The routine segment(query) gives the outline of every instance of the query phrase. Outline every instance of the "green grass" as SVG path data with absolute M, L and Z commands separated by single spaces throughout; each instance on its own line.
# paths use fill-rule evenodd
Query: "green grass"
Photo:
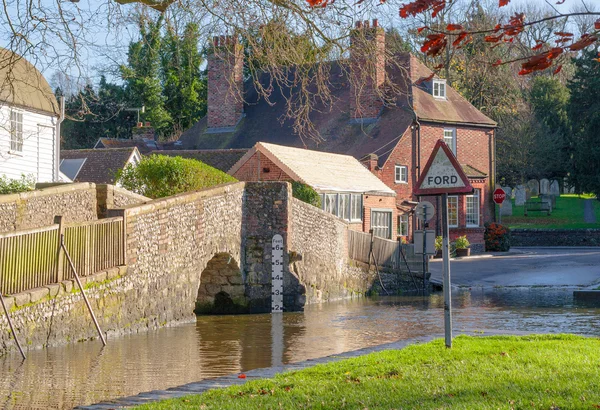
M 566 229 L 589 228 L 600 228 L 600 223 L 584 223 L 584 202 L 586 199 L 593 198 L 588 195 L 562 195 L 556 199 L 556 207 L 549 216 L 542 212 L 529 212 L 529 216 L 524 216 L 524 206 L 515 206 L 513 201 L 513 216 L 502 216 L 502 224 L 507 225 L 512 229 L 516 228 L 539 229 Z M 597 220 L 600 222 L 600 201 L 592 201 Z
M 600 408 L 600 339 L 565 335 L 536 335 L 523 337 L 498 336 L 492 337 L 478 337 L 460 336 L 454 339 L 453 349 L 445 349 L 442 339 L 400 350 L 390 350 L 279 375 L 272 379 L 251 381 L 242 386 L 210 391 L 204 394 L 174 399 L 138 407 L 144 409 L 364 409 L 558 409 L 589 409 Z

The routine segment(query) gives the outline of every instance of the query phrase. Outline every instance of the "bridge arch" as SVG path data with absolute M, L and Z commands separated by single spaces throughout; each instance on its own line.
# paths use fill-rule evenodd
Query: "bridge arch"
M 246 295 L 246 287 L 242 271 L 239 264 L 231 254 L 227 252 L 218 252 L 210 259 L 200 274 L 200 281 L 197 293 L 194 313 L 199 314 L 223 314 L 246 313 L 248 308 L 248 299 Z

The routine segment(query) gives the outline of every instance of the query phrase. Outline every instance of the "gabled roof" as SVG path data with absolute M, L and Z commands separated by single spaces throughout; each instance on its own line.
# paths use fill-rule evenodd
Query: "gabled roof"
M 153 150 L 156 150 L 160 148 L 156 141 L 148 139 L 131 139 L 109 138 L 99 138 L 99 139 L 94 146 L 94 149 L 101 149 L 105 148 L 109 149 L 122 148 L 131 148 L 136 147 L 140 153 L 147 153 Z
M 150 152 L 150 154 L 156 154 L 174 156 L 180 156 L 184 158 L 189 158 L 198 160 L 212 167 L 227 173 L 234 165 L 249 149 L 216 149 L 214 150 L 163 150 Z
M 465 164 L 461 164 L 461 166 L 464 172 L 467 176 L 467 177 L 474 178 L 487 178 L 488 175 L 481 171 L 469 165 Z
M 285 119 L 286 109 L 286 100 L 277 84 L 271 84 L 266 74 L 260 77 L 265 89 L 274 87 L 269 103 L 259 96 L 250 80 L 245 83 L 245 95 L 244 116 L 232 132 L 207 132 L 206 117 L 184 132 L 179 140 L 185 149 L 249 148 L 260 141 L 282 145 L 350 155 L 358 159 L 372 153 L 379 155 L 379 166 L 383 165 L 394 147 L 401 138 L 410 137 L 410 129 L 416 114 L 419 120 L 486 127 L 495 127 L 496 123 L 480 112 L 454 90 L 448 87 L 446 101 L 438 100 L 422 88 L 414 84 L 419 78 L 428 76 L 432 73 L 413 56 L 407 53 L 398 57 L 399 67 L 388 68 L 388 75 L 399 87 L 403 93 L 397 97 L 395 106 L 384 107 L 380 116 L 374 123 L 367 124 L 351 123 L 350 118 L 350 102 L 353 97 L 346 73 L 337 62 L 330 63 L 330 84 L 333 101 L 331 106 L 316 105 L 310 115 L 312 123 L 324 141 L 318 145 L 311 141 L 303 141 L 295 134 L 292 121 Z M 293 94 L 296 90 L 290 89 L 284 93 Z
M 369 171 L 357 160 L 351 156 L 309 150 L 259 142 L 240 159 L 229 171 L 229 175 L 234 175 L 237 170 L 258 151 L 267 157 L 293 179 L 306 184 L 321 192 L 331 191 L 344 192 L 371 192 L 387 194 L 395 196 L 395 192 Z
M 32 64 L 23 57 L 6 49 L 0 48 L 0 102 L 5 102 L 9 104 L 50 114 L 54 116 L 58 116 L 60 111 L 58 103 L 50 86 L 40 71 L 35 68 Z
M 61 151 L 61 170 L 68 168 L 69 162 L 75 163 L 71 160 L 78 160 L 82 163 L 80 169 L 73 177 L 69 176 L 75 182 L 84 182 L 113 184 L 115 180 L 115 173 L 119 170 L 123 169 L 133 157 L 139 160 L 140 154 L 136 147 L 130 147 L 128 148 L 98 149 L 66 150 Z

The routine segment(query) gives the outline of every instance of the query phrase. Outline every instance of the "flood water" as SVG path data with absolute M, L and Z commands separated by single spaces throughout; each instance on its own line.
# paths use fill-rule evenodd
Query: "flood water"
M 105 348 L 97 341 L 29 352 L 27 361 L 22 362 L 18 353 L 0 358 L 0 408 L 57 408 L 62 409 L 173 386 L 257 368 L 315 358 L 399 340 L 443 333 L 443 298 L 441 294 L 434 294 L 424 298 L 420 296 L 392 297 L 343 301 L 307 307 L 303 313 L 283 313 L 283 317 L 266 314 L 237 316 L 202 316 L 195 323 L 139 334 L 109 339 Z M 475 289 L 453 291 L 454 330 L 494 330 L 557 333 L 565 332 L 600 336 L 600 307 L 581 306 L 573 301 L 572 290 L 524 289 Z

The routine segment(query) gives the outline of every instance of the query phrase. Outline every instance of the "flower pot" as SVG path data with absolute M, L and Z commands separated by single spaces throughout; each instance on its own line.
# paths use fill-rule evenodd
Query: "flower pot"
M 463 249 L 456 249 L 456 257 L 460 257 L 469 256 L 470 254 L 470 248 L 465 248 Z

